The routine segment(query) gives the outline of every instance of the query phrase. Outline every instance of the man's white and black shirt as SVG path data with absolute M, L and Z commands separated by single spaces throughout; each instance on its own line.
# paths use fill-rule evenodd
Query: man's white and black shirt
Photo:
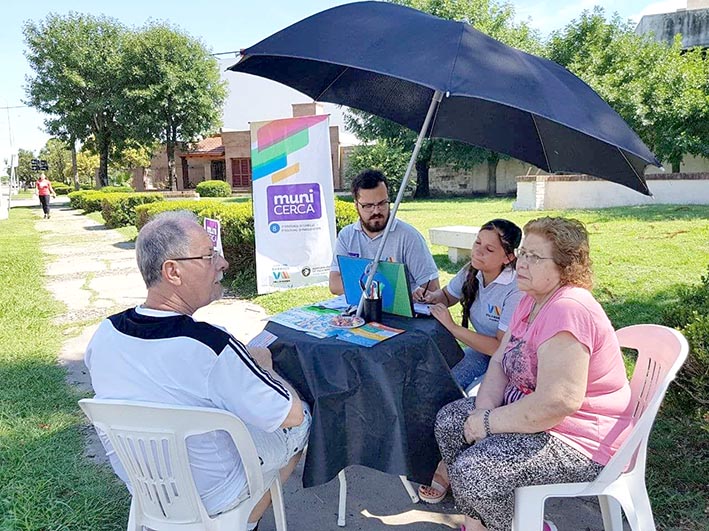
M 256 363 L 242 344 L 222 328 L 194 320 L 191 316 L 138 306 L 107 318 L 100 325 L 89 344 L 85 356 L 96 398 L 135 400 L 181 405 L 219 408 L 232 412 L 246 423 L 268 432 L 274 432 L 284 422 L 291 408 L 292 400 L 290 391 Z M 240 459 L 231 439 L 225 432 L 213 432 L 188 438 L 188 451 L 196 485 L 209 514 L 216 514 L 235 499 L 247 484 Z M 115 472 L 127 483 L 127 477 L 107 438 L 101 436 Z

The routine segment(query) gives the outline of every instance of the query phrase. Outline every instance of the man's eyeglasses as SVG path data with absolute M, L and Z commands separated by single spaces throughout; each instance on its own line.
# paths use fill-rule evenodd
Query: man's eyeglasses
M 553 257 L 543 257 L 533 253 L 531 253 L 522 248 L 516 248 L 514 253 L 518 260 L 526 260 L 530 264 L 534 265 L 538 264 L 542 260 L 553 260 Z
M 375 203 L 362 203 L 357 200 L 357 203 L 363 210 L 368 211 L 372 211 L 376 208 L 384 208 L 388 206 L 390 202 L 388 199 Z
M 207 255 L 200 256 L 186 257 L 171 258 L 170 260 L 176 261 L 199 260 L 209 260 L 213 264 L 217 256 L 221 256 L 214 250 L 211 254 Z

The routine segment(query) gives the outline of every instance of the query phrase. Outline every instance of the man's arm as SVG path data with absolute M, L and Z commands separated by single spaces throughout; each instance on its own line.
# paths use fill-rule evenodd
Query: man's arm
M 262 369 L 266 370 L 274 379 L 280 382 L 283 386 L 287 388 L 292 397 L 291 409 L 281 425 L 281 429 L 300 425 L 304 419 L 303 407 L 299 396 L 289 383 L 284 379 L 273 369 L 272 354 L 268 348 L 260 347 L 248 347 L 249 353 Z
M 329 276 L 329 289 L 332 294 L 336 295 L 340 295 L 344 293 L 344 290 L 341 273 L 338 271 L 330 271 Z
M 414 228 L 409 226 L 410 230 L 406 234 L 404 241 L 406 250 L 402 260 L 406 265 L 410 275 L 414 280 L 412 287 L 420 286 L 425 288 L 428 284 L 427 292 L 440 289 L 439 272 L 432 255 L 423 236 Z

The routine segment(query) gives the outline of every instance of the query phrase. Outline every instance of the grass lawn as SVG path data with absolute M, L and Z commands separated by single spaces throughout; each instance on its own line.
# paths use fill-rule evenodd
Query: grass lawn
M 83 417 L 76 402 L 80 397 L 65 383 L 63 370 L 55 364 L 65 330 L 51 322 L 63 310 L 41 286 L 44 264 L 39 234 L 33 229 L 36 217 L 30 209 L 11 209 L 9 219 L 0 223 L 0 279 L 4 288 L 0 292 L 0 484 L 0 530 L 123 530 L 129 501 L 126 491 L 107 468 L 96 467 L 83 458 Z M 697 206 L 649 206 L 563 213 L 583 220 L 589 229 L 596 276 L 595 294 L 604 306 L 616 327 L 643 322 L 659 322 L 662 308 L 675 297 L 674 291 L 677 285 L 698 282 L 709 261 L 709 208 Z M 692 418 L 665 406 L 654 428 L 649 451 L 647 480 L 659 529 L 691 531 L 708 530 L 709 429 L 705 419 Z M 540 215 L 561 213 L 511 212 L 512 200 L 453 199 L 409 202 L 401 206 L 399 215 L 427 235 L 429 227 L 461 224 L 478 226 L 490 219 L 503 216 L 521 224 Z M 329 297 L 326 287 L 314 287 L 249 298 L 272 312 Z M 443 285 L 459 268 L 447 259 L 447 248 L 435 246 L 431 248 L 442 275 Z M 135 228 L 122 230 L 127 239 L 135 238 Z M 91 217 L 102 223 L 101 213 L 93 213 Z M 231 197 L 224 201 L 243 200 Z
M 0 416 L 0 530 L 116 530 L 124 528 L 127 511 L 127 495 L 125 489 L 106 468 L 94 466 L 83 459 L 84 439 L 80 431 L 85 419 L 77 407 L 78 396 L 65 382 L 65 371 L 57 365 L 56 360 L 63 338 L 63 329 L 52 324 L 52 320 L 62 311 L 61 307 L 42 286 L 44 263 L 39 233 L 34 230 L 35 214 L 29 209 L 18 208 L 10 210 L 10 219 L 0 222 L 0 277 L 3 288 L 0 292 Z

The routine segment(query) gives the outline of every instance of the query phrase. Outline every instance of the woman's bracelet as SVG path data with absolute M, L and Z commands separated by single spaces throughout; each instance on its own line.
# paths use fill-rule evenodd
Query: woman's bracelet
M 490 437 L 492 434 L 490 426 L 490 416 L 492 409 L 488 409 L 484 411 L 483 418 L 483 423 L 486 437 Z

